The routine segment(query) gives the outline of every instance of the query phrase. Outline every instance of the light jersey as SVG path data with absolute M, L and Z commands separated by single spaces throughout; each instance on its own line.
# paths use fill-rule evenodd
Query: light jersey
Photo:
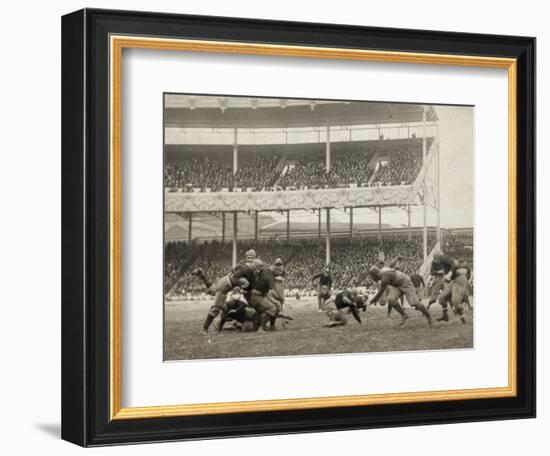
M 235 295 L 230 292 L 230 293 L 227 294 L 226 301 L 224 302 L 228 303 L 233 302 L 238 303 L 236 302 L 242 303 L 240 302 L 247 304 L 247 302 L 243 295 L 240 293 L 237 295 Z

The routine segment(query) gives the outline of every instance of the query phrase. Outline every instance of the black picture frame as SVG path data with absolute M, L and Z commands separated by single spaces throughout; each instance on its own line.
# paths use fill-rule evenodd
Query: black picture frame
M 535 38 L 489 35 L 216 17 L 89 9 L 84 9 L 62 17 L 62 438 L 82 446 L 325 431 L 524 418 L 535 417 L 535 342 L 536 332 L 535 315 L 536 277 L 535 250 Z M 113 34 L 263 43 L 459 55 L 517 58 L 517 382 L 516 397 L 329 408 L 119 420 L 110 420 L 109 281 L 109 56 L 108 37 Z

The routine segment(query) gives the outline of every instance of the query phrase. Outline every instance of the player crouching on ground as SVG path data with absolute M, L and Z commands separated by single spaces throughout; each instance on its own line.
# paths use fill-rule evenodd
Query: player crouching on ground
M 401 316 L 402 320 L 400 326 L 409 318 L 403 307 L 399 304 L 399 300 L 404 294 L 410 306 L 421 312 L 427 318 L 430 328 L 432 325 L 432 320 L 431 315 L 424 305 L 419 302 L 414 285 L 408 275 L 398 270 L 389 269 L 381 271 L 377 266 L 372 266 L 369 271 L 370 276 L 375 281 L 380 281 L 380 286 L 378 292 L 368 303 L 373 304 L 381 297 L 388 286 L 392 287 L 388 296 L 388 304 L 392 306 Z
M 321 293 L 324 300 L 324 306 L 323 310 L 326 314 L 330 322 L 323 326 L 329 328 L 337 326 L 342 326 L 347 324 L 346 314 L 351 313 L 356 321 L 360 324 L 363 324 L 359 314 L 358 309 L 366 310 L 366 305 L 362 296 L 358 296 L 356 289 L 348 290 L 343 290 L 338 292 L 332 297 L 328 287 L 321 287 L 320 293 Z

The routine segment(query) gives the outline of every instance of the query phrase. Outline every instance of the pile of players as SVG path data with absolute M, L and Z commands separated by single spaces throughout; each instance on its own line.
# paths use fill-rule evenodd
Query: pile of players
M 379 289 L 370 299 L 360 294 L 353 288 L 345 288 L 332 292 L 332 279 L 329 266 L 312 278 L 312 282 L 318 280 L 318 301 L 319 311 L 323 311 L 329 319 L 325 326 L 330 328 L 347 324 L 347 315 L 351 314 L 358 323 L 363 324 L 359 311 L 366 311 L 368 305 L 378 302 L 388 306 L 388 315 L 395 309 L 401 316 L 401 326 L 409 318 L 404 306 L 404 297 L 412 308 L 422 313 L 426 318 L 429 326 L 433 327 L 433 320 L 429 310 L 430 306 L 438 300 L 442 308 L 442 316 L 436 320 L 444 322 L 449 321 L 449 307 L 462 323 L 466 323 L 464 305 L 470 306 L 469 299 L 470 268 L 467 264 L 461 263 L 439 251 L 434 253 L 431 268 L 431 293 L 428 307 L 422 303 L 426 286 L 422 276 L 415 274 L 409 276 L 399 269 L 400 257 L 386 263 L 384 252 L 380 252 L 378 260 L 369 270 L 369 276 Z M 258 258 L 254 250 L 248 250 L 245 255 L 245 259 L 234 267 L 231 272 L 215 282 L 211 281 L 200 268 L 192 272 L 206 285 L 209 294 L 214 295 L 214 302 L 207 314 L 201 333 L 206 334 L 216 317 L 220 317 L 215 327 L 220 332 L 229 321 L 233 328 L 244 331 L 275 330 L 277 319 L 288 321 L 294 319 L 283 312 L 285 269 L 282 261 L 279 257 L 272 265 L 266 265 Z
M 209 328 L 218 315 L 221 316 L 215 328 L 220 332 L 229 320 L 233 327 L 243 331 L 276 330 L 276 319 L 293 320 L 290 316 L 283 313 L 284 297 L 284 283 L 285 271 L 281 258 L 276 259 L 272 265 L 266 267 L 252 249 L 246 252 L 244 261 L 239 263 L 226 275 L 214 283 L 205 274 L 200 268 L 192 273 L 203 281 L 207 288 L 209 294 L 214 295 L 214 302 L 207 314 L 201 333 L 206 334 Z

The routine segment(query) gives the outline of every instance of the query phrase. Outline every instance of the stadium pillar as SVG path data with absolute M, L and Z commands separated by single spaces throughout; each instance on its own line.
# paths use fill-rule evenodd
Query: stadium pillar
M 382 241 L 382 206 L 379 206 L 378 209 L 378 241 Z
M 290 234 L 290 210 L 287 210 L 286 230 L 286 237 L 287 243 L 289 242 Z
M 326 130 L 326 172 L 330 171 L 331 155 L 330 131 L 330 125 L 327 125 Z
M 224 244 L 225 240 L 225 232 L 226 220 L 226 216 L 225 212 L 222 212 L 222 234 L 221 232 L 222 240 L 222 245 Z
M 326 265 L 330 264 L 331 258 L 331 249 L 330 236 L 331 232 L 330 225 L 330 210 L 328 207 L 326 210 Z
M 408 240 L 410 243 L 412 239 L 411 232 L 411 208 L 409 204 L 407 208 L 408 222 Z
M 318 238 L 320 244 L 321 242 L 321 224 L 322 210 L 320 207 L 318 210 Z
M 233 154 L 233 173 L 236 174 L 238 170 L 238 129 L 234 127 L 234 133 Z
M 238 227 L 237 229 L 238 218 L 236 210 L 233 214 L 233 236 L 232 257 L 232 266 L 235 267 L 237 263 L 237 234 Z
M 192 241 L 192 222 L 193 214 L 194 213 L 190 212 L 188 214 L 188 244 L 190 245 Z
M 426 261 L 428 252 L 427 251 L 427 203 L 426 186 L 426 182 L 427 172 L 424 176 L 423 189 L 424 189 L 423 194 L 423 260 Z M 426 106 L 423 106 L 422 123 L 423 121 L 423 129 L 422 146 L 423 166 L 425 166 L 426 160 L 427 147 L 426 130 Z
M 350 240 L 353 236 L 353 207 L 350 207 L 350 215 L 349 224 L 350 222 L 349 228 L 349 232 Z
M 436 148 L 437 146 L 436 157 L 436 174 L 437 196 L 437 220 L 436 237 L 436 241 L 441 243 L 441 228 L 440 223 L 441 225 L 440 219 L 441 215 L 440 213 L 441 209 L 440 198 L 440 159 L 439 142 L 437 137 L 437 141 Z M 439 130 L 437 127 L 437 135 L 439 134 Z
M 256 209 L 255 213 L 254 222 L 254 234 L 255 242 L 259 241 L 258 240 L 258 212 Z

